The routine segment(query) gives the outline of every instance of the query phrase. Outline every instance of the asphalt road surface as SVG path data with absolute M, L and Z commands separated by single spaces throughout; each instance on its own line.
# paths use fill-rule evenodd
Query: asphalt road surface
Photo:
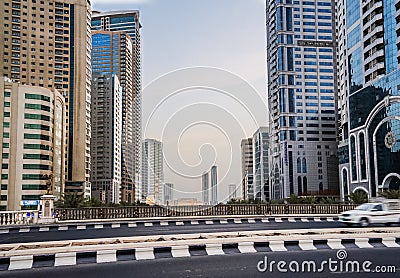
M 1 272 L 0 276 L 18 278 L 51 277 L 66 278 L 75 277 L 96 278 L 135 277 L 146 278 L 207 277 L 213 278 L 224 277 L 234 278 L 253 277 L 380 277 L 400 277 L 400 248 L 381 248 L 361 249 L 356 248 L 343 250 L 340 256 L 337 250 L 295 251 L 254 253 L 250 254 L 229 254 L 214 256 L 197 256 L 186 258 L 166 258 L 142 261 L 129 261 L 101 264 L 86 264 L 68 267 L 53 267 Z M 278 269 L 277 264 L 280 264 L 280 269 L 287 270 L 285 274 Z M 315 271 L 311 262 L 316 263 Z M 257 264 L 265 272 L 258 270 Z M 266 259 L 268 267 L 264 268 Z M 276 261 L 271 268 L 272 261 Z M 285 261 L 284 265 L 279 261 Z M 299 271 L 296 270 L 299 264 Z
M 162 235 L 202 233 L 234 232 L 241 231 L 273 230 L 296 229 L 313 229 L 336 228 L 345 228 L 344 225 L 336 221 L 332 222 L 323 221 L 319 222 L 309 221 L 311 222 L 289 222 L 286 220 L 279 222 L 272 221 L 267 223 L 262 223 L 260 219 L 254 223 L 243 222 L 239 224 L 235 223 L 231 220 L 226 224 L 220 224 L 219 221 L 214 221 L 213 224 L 205 224 L 205 221 L 199 221 L 198 225 L 191 224 L 190 221 L 183 221 L 185 225 L 177 225 L 172 220 L 168 226 L 161 226 L 159 222 L 154 222 L 153 226 L 149 227 L 144 225 L 144 223 L 138 223 L 137 227 L 128 227 L 128 223 L 122 224 L 117 228 L 111 228 L 111 224 L 106 225 L 100 229 L 95 229 L 95 224 L 85 225 L 85 229 L 77 229 L 76 225 L 70 225 L 66 231 L 60 231 L 57 226 L 51 227 L 49 231 L 39 231 L 39 228 L 31 228 L 29 232 L 20 232 L 19 229 L 12 230 L 8 233 L 0 234 L 0 244 L 36 242 L 67 240 L 125 237 L 139 236 Z

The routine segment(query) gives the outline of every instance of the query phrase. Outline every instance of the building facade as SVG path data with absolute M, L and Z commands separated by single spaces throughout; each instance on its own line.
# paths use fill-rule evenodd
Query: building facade
M 253 180 L 254 194 L 252 199 L 256 200 L 269 201 L 272 199 L 279 199 L 279 190 L 274 191 L 270 189 L 269 178 L 269 129 L 265 127 L 261 127 L 254 133 L 252 143 L 253 141 Z M 274 194 L 277 194 L 276 198 L 273 198 Z
M 90 59 L 91 45 L 91 31 L 90 27 L 91 13 L 91 5 L 89 0 L 49 0 L 25 1 L 5 0 L 0 3 L 0 15 L 2 23 L 0 27 L 0 49 L 2 63 L 0 69 L 0 75 L 25 85 L 38 86 L 51 90 L 55 89 L 66 98 L 68 117 L 63 124 L 67 126 L 68 138 L 66 148 L 67 161 L 65 166 L 66 180 L 66 191 L 78 192 L 89 198 L 91 193 L 90 180 L 90 142 L 91 130 L 90 111 L 91 63 Z
M 211 205 L 217 205 L 218 203 L 218 179 L 217 170 L 217 166 L 213 165 L 210 172 L 211 186 L 211 201 L 210 199 Z
M 339 196 L 338 184 L 337 127 L 337 106 L 336 102 L 337 92 L 336 80 L 335 25 L 335 1 L 328 0 L 312 1 L 278 1 L 268 0 L 266 13 L 267 25 L 268 95 L 270 114 L 270 151 L 271 161 L 270 174 L 271 186 L 274 191 L 273 199 L 280 199 L 285 198 L 292 194 L 320 196 Z
M 254 199 L 253 176 L 253 138 L 249 138 L 247 139 L 243 139 L 241 142 L 241 161 L 242 167 L 241 165 L 242 173 L 242 196 L 243 200 L 244 200 Z
M 103 75 L 93 74 L 92 87 L 92 140 L 91 144 L 92 166 L 91 185 L 92 183 L 92 196 L 106 204 L 111 203 L 117 204 L 121 202 L 121 172 L 122 120 L 122 88 L 116 75 Z
M 400 107 L 399 54 L 400 26 L 400 1 L 396 0 L 372 1 L 364 1 L 358 0 L 350 1 L 340 0 L 338 4 L 337 22 L 338 28 L 338 70 L 340 119 L 339 140 L 339 169 L 342 200 L 351 193 L 360 190 L 367 192 L 370 197 L 376 197 L 379 190 L 388 189 L 399 189 L 400 183 Z
M 133 77 L 132 66 L 133 46 L 131 38 L 123 31 L 93 31 L 92 38 L 92 66 L 93 76 L 100 75 L 110 78 L 113 74 L 117 76 L 122 90 L 122 122 L 121 173 L 118 175 L 121 176 L 121 201 L 125 201 L 130 203 L 133 201 L 132 196 L 126 200 L 122 198 L 124 188 L 134 188 L 134 177 L 133 150 L 133 128 L 132 113 L 131 109 L 126 109 L 127 103 L 132 95 L 133 89 Z
M 204 172 L 202 176 L 202 200 L 205 205 L 207 205 L 210 203 L 209 190 L 210 192 L 209 179 L 209 174 L 208 172 Z
M 145 139 L 142 146 L 143 150 L 142 162 L 141 195 L 141 200 L 144 201 L 148 198 L 153 199 L 156 204 L 162 204 L 163 202 L 164 175 L 163 170 L 163 151 L 162 142 L 158 141 L 154 139 Z
M 130 203 L 141 198 L 139 191 L 141 164 L 142 144 L 141 126 L 142 124 L 141 116 L 142 98 L 141 93 L 142 89 L 141 80 L 141 38 L 140 31 L 141 25 L 139 21 L 140 14 L 138 10 L 121 11 L 98 13 L 100 12 L 93 12 L 92 21 L 92 30 L 101 31 L 125 32 L 131 40 L 131 57 L 126 56 L 121 65 L 126 65 L 126 71 L 130 71 L 130 79 L 128 75 L 124 78 L 121 73 L 119 77 L 123 90 L 123 150 L 122 197 L 122 201 Z
M 65 144 L 67 137 L 64 123 L 67 117 L 65 99 L 57 90 L 36 86 L 22 85 L 3 78 L 0 82 L 0 120 L 3 124 L 0 133 L 2 159 L 0 199 L 0 210 L 37 209 L 40 197 L 48 192 L 60 199 L 64 191 L 65 177 L 65 159 L 66 151 Z

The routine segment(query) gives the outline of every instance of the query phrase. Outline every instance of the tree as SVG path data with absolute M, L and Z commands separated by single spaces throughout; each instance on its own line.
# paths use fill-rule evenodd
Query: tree
M 85 206 L 85 204 L 87 201 L 83 196 L 82 194 L 72 193 L 65 193 L 60 200 L 58 200 L 55 204 L 56 207 L 61 208 L 80 208 Z
M 378 192 L 379 195 L 388 199 L 400 199 L 400 190 L 385 190 L 387 191 Z
M 299 197 L 299 196 L 295 194 L 291 194 L 286 200 L 288 204 L 301 204 L 302 202 L 302 198 Z
M 349 197 L 352 203 L 355 204 L 362 204 L 368 202 L 368 196 L 366 192 L 361 190 L 357 190 L 349 195 Z
M 336 204 L 337 202 L 334 198 L 330 197 L 325 197 L 327 198 L 322 198 L 320 201 L 321 204 Z

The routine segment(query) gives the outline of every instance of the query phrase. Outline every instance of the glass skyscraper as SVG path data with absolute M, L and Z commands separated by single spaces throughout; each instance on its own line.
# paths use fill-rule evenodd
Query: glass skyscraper
M 123 95 L 123 146 L 122 151 L 123 155 L 122 192 L 122 201 L 130 203 L 141 198 L 139 191 L 139 182 L 141 174 L 141 149 L 142 145 L 141 124 L 141 85 L 141 42 L 140 31 L 141 25 L 139 21 L 140 14 L 138 10 L 126 10 L 128 11 L 97 12 L 93 12 L 92 19 L 92 30 L 95 31 L 107 30 L 105 31 L 125 32 L 131 40 L 130 44 L 132 49 L 132 53 L 129 62 L 127 57 L 120 62 L 123 67 L 126 63 L 125 71 L 131 71 L 132 79 L 124 79 L 119 76 L 120 82 L 124 90 Z
M 384 189 L 399 189 L 400 183 L 400 92 L 399 52 L 400 30 L 400 1 L 396 0 L 371 1 L 351 0 L 340 0 L 338 4 L 337 22 L 338 28 L 338 83 L 340 122 L 339 133 L 339 144 L 341 197 L 345 198 L 350 193 L 360 190 L 367 192 L 370 197 L 376 197 L 378 191 Z
M 267 0 L 267 8 L 266 13 L 267 27 L 268 95 L 270 114 L 270 181 L 274 199 L 286 198 L 291 194 L 321 196 L 339 196 L 338 184 L 337 129 L 336 85 L 335 20 L 335 2 L 330 0 L 308 1 L 301 1 L 285 0 L 279 1 Z

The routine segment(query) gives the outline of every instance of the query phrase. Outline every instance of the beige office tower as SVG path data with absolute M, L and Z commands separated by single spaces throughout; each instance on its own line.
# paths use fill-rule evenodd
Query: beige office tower
M 20 84 L 13 82 L 7 78 L 0 78 L 0 121 L 3 125 L 0 129 L 0 149 L 2 154 L 1 185 L 1 192 L 0 210 L 36 209 L 41 196 L 48 192 L 59 198 L 64 190 L 65 174 L 65 150 L 66 132 L 64 125 L 66 118 L 66 107 L 64 97 L 55 89 Z
M 66 146 L 65 150 L 67 159 L 64 172 L 66 173 L 66 191 L 79 192 L 90 198 L 90 145 L 91 127 L 90 123 L 91 79 L 91 30 L 90 26 L 91 14 L 91 3 L 86 0 L 2 0 L 0 4 L 0 16 L 2 24 L 0 26 L 0 59 L 2 63 L 0 67 L 0 76 L 8 77 L 13 81 L 28 85 L 42 87 L 52 91 L 56 90 L 65 97 L 69 117 L 65 121 L 65 125 L 69 138 L 65 140 Z

